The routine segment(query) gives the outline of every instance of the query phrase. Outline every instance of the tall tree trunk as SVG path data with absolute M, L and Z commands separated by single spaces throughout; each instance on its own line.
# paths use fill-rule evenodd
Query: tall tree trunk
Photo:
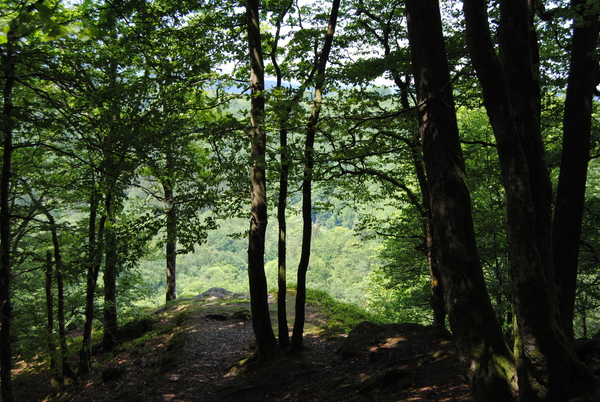
M 31 198 L 42 210 L 48 220 L 52 237 L 55 266 L 54 272 L 55 272 L 57 291 L 57 311 L 58 329 L 61 357 L 61 376 L 69 378 L 75 378 L 74 373 L 69 362 L 67 342 L 66 341 L 66 325 L 64 299 L 64 284 L 62 270 L 63 266 L 62 261 L 62 256 L 56 223 L 55 219 L 50 212 L 34 195 L 32 191 L 28 191 Z
M 563 328 L 568 338 L 573 341 L 574 337 L 573 326 L 577 271 L 585 195 L 591 136 L 592 99 L 597 82 L 597 62 L 592 56 L 595 52 L 599 26 L 598 13 L 586 12 L 585 0 L 572 0 L 571 7 L 586 24 L 574 24 L 571 51 L 571 62 L 565 102 L 562 153 L 552 230 L 553 242 L 553 258 L 556 284 L 559 291 L 559 307 Z
M 519 382 L 519 401 L 562 401 L 580 395 L 595 396 L 598 391 L 596 381 L 586 368 L 578 361 L 571 344 L 563 332 L 558 319 L 558 309 L 554 284 L 549 231 L 551 218 L 549 209 L 548 178 L 539 124 L 539 93 L 535 79 L 534 63 L 537 54 L 528 3 L 524 1 L 501 1 L 500 34 L 502 63 L 496 56 L 489 32 L 487 14 L 487 2 L 479 0 L 463 0 L 467 27 L 467 39 L 472 61 L 483 89 L 484 101 L 496 139 L 506 196 L 509 250 L 511 261 L 513 301 L 515 315 L 517 367 Z
M 75 378 L 75 375 L 69 361 L 69 356 L 66 338 L 65 300 L 64 293 L 64 285 L 61 259 L 56 258 L 56 252 L 60 255 L 60 251 L 55 248 L 56 269 L 57 295 L 57 311 L 58 327 L 60 344 L 62 373 L 63 377 L 71 378 Z
M 274 334 L 270 318 L 264 260 L 265 235 L 267 223 L 267 213 L 265 163 L 266 138 L 262 128 L 265 101 L 264 96 L 264 73 L 259 14 L 259 0 L 247 0 L 246 11 L 251 73 L 250 82 L 252 96 L 251 101 L 251 122 L 252 126 L 251 143 L 251 156 L 252 160 L 251 179 L 251 215 L 249 237 L 248 260 L 248 270 L 250 290 L 253 328 L 257 345 L 257 353 L 259 358 L 265 360 L 273 360 L 279 353 L 278 345 Z
M 104 330 L 102 344 L 105 349 L 109 349 L 117 345 L 116 333 L 118 329 L 116 299 L 116 287 L 117 265 L 118 264 L 116 230 L 115 226 L 118 197 L 116 189 L 121 171 L 120 163 L 124 162 L 124 155 L 120 155 L 120 160 L 117 159 L 114 150 L 118 149 L 121 114 L 118 104 L 114 102 L 106 105 L 106 110 L 110 119 L 106 131 L 100 136 L 100 141 L 105 148 L 101 168 L 105 180 L 101 182 L 107 187 L 101 188 L 104 192 L 104 212 L 102 218 L 104 223 L 103 232 L 104 237 L 99 239 L 103 247 L 99 249 L 99 253 L 104 252 L 105 256 L 103 278 L 104 291 L 103 314 L 103 326 Z M 119 88 L 119 61 L 115 55 L 108 58 L 105 72 L 108 81 L 106 87 L 109 91 Z M 112 43 L 117 43 L 117 34 L 116 25 L 118 18 L 118 9 L 114 5 L 106 9 L 109 29 L 108 33 Z
M 425 217 L 424 218 L 423 227 L 425 251 L 429 272 L 431 289 L 429 303 L 432 309 L 433 317 L 433 324 L 446 326 L 446 302 L 444 294 L 444 287 L 439 264 L 437 248 L 435 241 L 435 231 L 430 207 L 431 203 L 427 181 L 420 161 L 415 161 L 416 168 L 423 200 Z
M 287 238 L 287 230 L 286 215 L 288 184 L 289 164 L 287 146 L 287 129 L 281 128 L 280 133 L 281 161 L 280 184 L 278 203 L 278 229 L 279 233 L 278 240 L 278 298 L 277 302 L 278 320 L 278 331 L 279 345 L 282 350 L 286 350 L 290 348 L 289 328 L 287 321 L 287 305 L 286 301 L 287 289 L 287 256 L 286 252 Z
M 90 200 L 90 205 L 88 249 L 88 255 L 86 281 L 86 289 L 83 336 L 81 348 L 79 354 L 80 359 L 78 373 L 80 375 L 85 375 L 91 372 L 92 344 L 92 334 L 94 314 L 94 301 L 98 276 L 102 259 L 101 252 L 102 248 L 101 243 L 104 237 L 105 216 L 104 214 L 98 223 L 97 220 L 99 202 L 97 190 L 92 188 L 92 194 Z
M 45 286 L 47 322 L 48 349 L 50 356 L 50 370 L 55 379 L 60 380 L 60 371 L 58 367 L 58 363 L 56 356 L 57 349 L 54 340 L 54 312 L 53 283 L 53 264 L 52 251 L 48 250 L 46 254 Z
M 286 216 L 288 189 L 288 179 L 290 167 L 288 144 L 287 140 L 288 132 L 286 124 L 291 108 L 284 108 L 284 112 L 279 119 L 280 161 L 280 183 L 277 208 L 278 230 L 278 290 L 277 307 L 278 329 L 278 340 L 280 349 L 284 351 L 289 349 L 291 344 L 287 319 L 287 304 L 286 300 L 287 290 L 287 255 L 286 251 L 287 243 L 287 227 Z M 282 90 L 282 74 L 277 59 L 277 49 L 280 37 L 281 25 L 283 19 L 288 12 L 292 4 L 291 0 L 281 11 L 276 22 L 276 31 L 271 52 L 271 60 L 276 72 L 276 88 Z
M 69 362 L 68 349 L 66 339 L 66 326 L 64 299 L 64 284 L 62 270 L 63 266 L 62 261 L 62 256 L 56 222 L 53 216 L 47 208 L 34 194 L 30 187 L 25 183 L 29 195 L 31 199 L 47 218 L 51 233 L 53 246 L 54 266 L 54 276 L 56 277 L 57 297 L 57 312 L 58 330 L 61 359 L 61 367 L 60 376 L 62 381 L 65 377 L 70 378 L 76 377 Z M 53 328 L 53 325 L 48 326 Z
M 168 179 L 163 181 L 163 187 L 165 199 L 166 229 L 166 235 L 167 239 L 166 244 L 166 302 L 171 301 L 176 299 L 176 269 L 177 255 L 176 250 L 177 240 L 177 212 L 174 200 L 174 190 L 170 180 Z
M 431 203 L 429 193 L 427 177 L 423 164 L 422 145 L 418 134 L 414 134 L 410 146 L 411 153 L 418 181 L 422 199 L 422 203 L 420 207 L 423 221 L 423 234 L 425 250 L 425 256 L 428 264 L 431 288 L 430 298 L 429 303 L 432 309 L 433 315 L 433 323 L 439 325 L 445 325 L 446 317 L 446 312 L 443 282 L 441 276 L 434 237 L 434 230 L 432 220 L 430 207 Z M 409 110 L 411 107 L 409 100 L 409 77 L 403 79 L 398 69 L 391 69 L 393 80 L 401 93 L 400 97 L 402 106 L 404 110 Z M 386 55 L 391 54 L 391 49 L 387 40 L 384 45 Z M 389 36 L 384 35 L 385 39 Z
M 326 66 L 331 49 L 339 12 L 340 0 L 333 0 L 324 45 L 318 61 L 313 104 L 310 118 L 307 127 L 304 155 L 305 163 L 302 187 L 303 200 L 302 204 L 303 226 L 302 247 L 297 276 L 297 290 L 295 308 L 295 319 L 292 336 L 291 347 L 292 352 L 299 353 L 303 348 L 303 333 L 305 320 L 306 276 L 309 264 L 312 233 L 312 184 L 314 160 L 314 144 L 320 112 L 322 105 Z
M 467 375 L 474 400 L 504 402 L 514 400 L 516 390 L 514 361 L 495 316 L 487 291 L 477 251 L 471 211 L 470 197 L 466 183 L 464 160 L 460 146 L 451 84 L 442 31 L 438 0 L 406 0 L 406 7 L 412 66 L 416 84 L 420 127 L 428 183 L 434 234 L 446 298 L 449 321 L 462 365 Z
M 118 328 L 116 300 L 116 283 L 118 259 L 117 252 L 117 240 L 115 224 L 115 220 L 110 203 L 112 196 L 107 197 L 106 213 L 107 215 L 105 231 L 105 266 L 103 278 L 104 290 L 104 304 L 103 309 L 104 327 L 104 331 L 102 343 L 103 347 L 109 349 L 117 345 L 117 340 L 116 335 Z
M 429 270 L 431 290 L 429 302 L 433 313 L 433 323 L 437 325 L 445 325 L 446 321 L 446 301 L 444 295 L 444 288 L 441 274 L 439 264 L 436 245 L 434 239 L 434 230 L 431 211 L 431 198 L 429 194 L 428 182 L 423 160 L 421 153 L 422 146 L 416 134 L 411 145 L 411 150 L 413 161 L 422 197 L 422 212 L 425 253 Z M 406 111 L 409 107 L 408 100 L 404 96 L 403 107 Z
M 10 334 L 12 322 L 12 306 L 10 297 L 11 275 L 12 264 L 10 252 L 11 230 L 10 191 L 12 168 L 11 169 L 13 146 L 13 133 L 14 119 L 13 115 L 14 105 L 12 100 L 15 83 L 15 55 L 13 51 L 13 31 L 8 33 L 6 51 L 2 53 L 2 63 L 4 79 L 2 121 L 3 148 L 1 177 L 0 182 L 0 311 L 2 315 L 0 322 L 0 395 L 4 402 L 13 402 L 13 397 L 11 376 L 12 368 L 12 354 Z

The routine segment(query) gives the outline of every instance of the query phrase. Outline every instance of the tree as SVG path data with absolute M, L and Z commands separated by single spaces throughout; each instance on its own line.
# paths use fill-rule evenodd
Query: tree
M 47 33 L 50 40 L 60 33 L 60 26 L 52 20 L 53 10 L 42 3 L 36 3 L 30 6 L 11 2 L 6 5 L 6 16 L 9 21 L 7 25 L 2 27 L 3 35 L 0 36 L 0 58 L 2 73 L 2 109 L 1 113 L 2 127 L 2 164 L 0 182 L 0 309 L 2 316 L 0 323 L 0 395 L 5 402 L 12 402 L 13 398 L 11 381 L 12 363 L 11 337 L 12 313 L 11 290 L 11 271 L 12 267 L 11 252 L 11 223 L 12 219 L 10 201 L 13 170 L 12 163 L 14 148 L 13 140 L 17 117 L 16 112 L 17 106 L 14 101 L 16 89 L 18 85 L 17 77 L 19 73 L 18 64 L 22 62 L 19 50 L 23 38 L 40 33 Z
M 172 164 L 170 152 L 167 151 L 166 160 L 167 177 L 163 180 L 162 185 L 165 198 L 166 230 L 166 301 L 171 301 L 176 299 L 176 269 L 177 255 L 176 251 L 177 241 L 177 207 L 174 198 L 174 186 L 172 176 L 168 170 Z
M 401 223 L 392 223 L 387 216 L 381 220 L 364 217 L 365 226 L 388 239 L 410 237 L 408 241 L 386 241 L 389 248 L 400 247 L 408 243 L 421 242 L 416 245 L 426 259 L 431 283 L 430 303 L 435 323 L 444 324 L 446 313 L 444 305 L 443 290 L 435 253 L 428 198 L 427 179 L 424 170 L 420 142 L 416 128 L 416 111 L 410 106 L 414 96 L 410 82 L 408 51 L 403 44 L 406 40 L 406 28 L 397 22 L 403 18 L 403 1 L 381 3 L 360 1 L 352 6 L 357 9 L 344 22 L 341 47 L 349 41 L 360 48 L 357 55 L 348 60 L 338 61 L 333 74 L 337 79 L 352 86 L 352 89 L 346 90 L 339 97 L 348 102 L 338 123 L 326 121 L 336 134 L 327 136 L 332 148 L 337 150 L 334 160 L 339 167 L 338 177 L 330 177 L 330 184 L 339 192 L 340 182 L 346 181 L 344 187 L 350 188 L 348 197 L 355 197 L 364 181 L 375 181 L 385 190 L 385 197 L 398 198 L 397 205 L 404 205 L 407 201 L 418 214 L 419 228 L 410 221 L 410 235 Z M 383 74 L 397 87 L 398 91 L 391 94 L 383 88 L 373 88 L 372 79 Z M 399 261 L 389 260 L 390 277 L 398 270 Z M 407 155 L 401 160 L 389 160 L 393 154 Z M 372 194 L 367 193 L 365 202 L 372 202 Z
M 287 304 L 286 300 L 287 292 L 287 225 L 286 216 L 290 169 L 291 165 L 290 154 L 288 147 L 288 129 L 285 123 L 288 119 L 291 112 L 291 107 L 284 108 L 285 112 L 278 116 L 281 128 L 279 137 L 280 155 L 280 167 L 279 190 L 277 207 L 278 235 L 278 297 L 277 301 L 278 325 L 278 339 L 280 350 L 288 350 L 290 347 L 290 342 L 289 329 L 287 319 Z M 283 5 L 278 12 L 275 23 L 275 32 L 270 54 L 273 67 L 276 73 L 276 91 L 283 91 L 282 74 L 277 58 L 279 42 L 281 35 L 281 26 L 292 5 L 292 1 Z
M 325 71 L 335 32 L 340 4 L 340 0 L 333 0 L 331 9 L 329 22 L 322 51 L 318 59 L 313 104 L 309 121 L 307 125 L 304 153 L 305 162 L 302 186 L 302 206 L 303 226 L 302 251 L 298 271 L 295 318 L 291 344 L 292 351 L 298 354 L 303 348 L 303 335 L 305 315 L 306 285 L 306 275 L 309 263 L 313 221 L 312 216 L 312 180 L 314 164 L 314 145 L 318 122 L 323 100 L 323 93 L 325 81 Z
M 466 183 L 465 170 L 458 134 L 452 89 L 441 26 L 441 17 L 437 0 L 417 1 L 406 1 L 406 8 L 413 73 L 417 90 L 420 129 L 428 181 L 434 234 L 447 303 L 448 317 L 462 364 L 466 372 L 473 397 L 477 401 L 511 401 L 516 393 L 514 360 L 497 322 L 487 293 L 476 246 L 472 220 L 469 193 Z
M 267 221 L 266 181 L 265 172 L 265 156 L 266 138 L 262 127 L 264 115 L 264 68 L 260 30 L 259 9 L 259 0 L 247 0 L 246 7 L 246 13 L 248 44 L 250 59 L 250 70 L 251 104 L 250 108 L 251 124 L 251 160 L 252 166 L 250 175 L 251 181 L 251 212 L 248 255 L 248 270 L 250 290 L 253 328 L 257 345 L 257 353 L 259 358 L 269 361 L 275 358 L 279 352 L 277 343 L 271 323 L 267 295 L 267 286 L 264 268 L 264 258 L 265 236 Z
M 552 264 L 551 229 L 551 188 L 540 130 L 539 86 L 536 80 L 537 42 L 533 25 L 533 10 L 524 2 L 500 2 L 499 42 L 502 58 L 496 56 L 487 24 L 486 2 L 464 0 L 464 7 L 467 30 L 467 42 L 473 63 L 482 87 L 485 105 L 494 131 L 506 195 L 509 251 L 512 267 L 512 285 L 515 316 L 517 369 L 519 380 L 519 399 L 524 400 L 562 400 L 579 395 L 598 398 L 598 383 L 577 358 L 559 320 L 557 296 L 554 289 L 554 272 Z
M 11 166 L 13 147 L 14 112 L 13 93 L 16 82 L 16 60 L 17 56 L 14 47 L 17 40 L 16 29 L 11 29 L 8 34 L 9 38 L 1 55 L 4 81 L 3 89 L 2 127 L 3 141 L 2 174 L 0 180 L 0 296 L 2 317 L 0 327 L 0 382 L 2 401 L 13 402 L 11 378 L 12 356 L 10 335 L 12 312 L 10 289 L 11 279 L 11 264 L 10 249 L 11 231 L 10 190 L 12 170 Z
M 581 0 L 572 0 L 571 8 L 575 14 L 571 50 L 571 61 L 565 102 L 562 153 L 552 229 L 554 275 L 559 295 L 559 305 L 563 329 L 572 342 L 574 337 L 573 330 L 574 311 L 582 221 L 583 216 L 588 165 L 590 157 L 592 114 L 592 101 L 598 80 L 598 61 L 593 58 L 599 33 L 598 8 Z

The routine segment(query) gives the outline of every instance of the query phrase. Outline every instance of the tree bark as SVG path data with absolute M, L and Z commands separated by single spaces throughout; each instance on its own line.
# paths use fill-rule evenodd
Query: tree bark
M 477 251 L 468 189 L 466 183 L 464 162 L 460 145 L 448 65 L 442 31 L 438 0 L 406 0 L 406 6 L 412 67 L 416 85 L 420 127 L 428 183 L 435 242 L 437 246 L 440 269 L 446 296 L 449 321 L 462 365 L 469 381 L 472 396 L 475 401 L 493 401 L 504 402 L 514 400 L 516 392 L 514 360 L 504 338 L 494 313 L 487 291 Z
M 74 373 L 69 362 L 67 342 L 66 341 L 66 325 L 64 299 L 64 291 L 62 255 L 60 245 L 55 219 L 47 208 L 38 200 L 34 196 L 30 190 L 29 194 L 32 200 L 39 205 L 48 220 L 52 237 L 55 266 L 54 272 L 55 272 L 57 291 L 57 311 L 58 329 L 61 357 L 61 376 L 69 378 L 75 378 Z
M 166 235 L 167 239 L 166 244 L 166 302 L 171 301 L 176 299 L 176 269 L 177 255 L 176 251 L 177 245 L 177 213 L 176 206 L 174 202 L 174 192 L 170 179 L 163 180 L 163 187 L 165 199 L 166 227 Z
M 57 313 L 59 337 L 61 352 L 61 360 L 62 368 L 61 370 L 63 377 L 71 378 L 75 378 L 75 374 L 69 361 L 69 356 L 66 338 L 65 300 L 64 293 L 64 285 L 62 269 L 62 260 L 56 257 L 57 252 L 59 256 L 61 251 L 55 248 L 56 271 L 57 293 Z
M 436 325 L 446 325 L 446 312 L 443 283 L 437 258 L 437 252 L 434 239 L 434 231 L 430 207 L 431 203 L 429 193 L 427 177 L 423 163 L 422 146 L 419 133 L 414 133 L 410 145 L 410 149 L 422 199 L 422 203 L 414 206 L 419 208 L 423 221 L 423 231 L 424 251 L 429 270 L 430 281 L 431 289 L 429 303 L 432 309 L 433 317 L 433 323 Z M 393 67 L 390 71 L 394 82 L 400 91 L 401 105 L 404 110 L 408 110 L 412 107 L 409 101 L 409 75 L 404 80 L 399 69 Z M 381 37 L 381 41 L 384 48 L 384 54 L 388 57 L 391 53 L 391 47 L 389 41 L 389 32 L 385 32 Z M 392 25 L 388 25 L 388 29 L 391 29 Z
M 464 0 L 464 9 L 467 27 L 467 40 L 472 62 L 482 86 L 484 102 L 496 139 L 506 196 L 509 251 L 511 266 L 514 311 L 515 315 L 517 367 L 519 382 L 519 401 L 562 401 L 580 395 L 597 398 L 597 382 L 579 361 L 558 320 L 558 309 L 554 285 L 551 250 L 549 237 L 550 219 L 548 188 L 549 179 L 545 163 L 539 124 L 539 93 L 535 79 L 534 63 L 537 51 L 530 10 L 526 1 L 501 1 L 500 59 L 496 56 L 489 31 L 486 0 Z
M 416 173 L 423 201 L 422 212 L 425 253 L 429 270 L 431 289 L 430 298 L 429 302 L 433 313 L 433 323 L 437 325 L 446 325 L 446 301 L 444 295 L 444 288 L 438 258 L 436 245 L 434 239 L 434 229 L 431 211 L 431 198 L 429 194 L 428 181 L 423 162 L 423 157 L 419 151 L 422 147 L 419 140 L 415 134 L 411 150 Z M 403 105 L 404 109 L 408 109 L 407 99 Z
M 278 290 L 277 307 L 278 329 L 278 340 L 280 349 L 284 351 L 288 350 L 291 346 L 287 316 L 287 303 L 286 299 L 287 291 L 287 225 L 286 216 L 288 189 L 288 179 L 290 167 L 288 144 L 287 138 L 288 132 L 286 125 L 291 109 L 289 107 L 284 109 L 284 112 L 279 119 L 280 161 L 280 172 L 279 189 L 277 209 L 278 229 Z M 277 89 L 282 89 L 282 74 L 277 59 L 277 49 L 280 37 L 281 25 L 283 19 L 290 9 L 292 1 L 283 8 L 276 22 L 276 31 L 271 52 L 271 61 L 276 71 Z
M 305 161 L 302 189 L 303 200 L 302 204 L 303 230 L 301 255 L 297 275 L 297 290 L 295 308 L 295 318 L 292 335 L 291 351 L 298 354 L 303 348 L 303 333 L 305 320 L 306 278 L 310 257 L 312 230 L 312 184 L 314 160 L 314 142 L 322 104 L 326 65 L 330 54 L 338 16 L 340 0 L 333 0 L 330 15 L 328 27 L 323 48 L 318 61 L 313 104 L 310 118 L 307 127 L 304 155 Z
M 13 92 L 15 85 L 15 55 L 13 51 L 13 32 L 9 32 L 9 38 L 6 44 L 6 50 L 2 54 L 2 63 L 4 79 L 2 121 L 3 148 L 2 161 L 2 167 L 0 183 L 0 311 L 2 315 L 0 322 L 0 395 L 4 402 L 13 402 L 13 398 L 11 374 L 12 370 L 12 352 L 10 334 L 12 322 L 11 285 L 11 257 L 10 253 L 11 231 L 10 189 L 12 170 L 13 134 L 14 120 L 13 113 L 14 107 L 13 100 Z
M 104 229 L 106 216 L 104 214 L 98 223 L 97 220 L 99 203 L 97 190 L 93 188 L 90 200 L 89 232 L 88 237 L 88 255 L 86 281 L 86 293 L 84 318 L 85 318 L 82 343 L 79 355 L 80 358 L 78 372 L 79 375 L 85 375 L 91 372 L 92 342 L 92 333 L 94 314 L 94 301 L 97 281 L 102 259 L 101 253 L 102 247 L 99 243 L 103 241 L 104 235 Z
M 68 349 L 66 339 L 66 326 L 64 299 L 64 284 L 62 271 L 63 267 L 62 260 L 62 256 L 56 222 L 53 216 L 48 209 L 33 193 L 29 186 L 26 184 L 28 193 L 31 199 L 47 218 L 52 238 L 54 262 L 54 276 L 56 277 L 57 297 L 57 310 L 56 312 L 58 324 L 58 330 L 61 359 L 60 381 L 65 377 L 72 378 L 76 377 L 69 362 Z M 50 328 L 54 325 L 49 323 Z
M 118 344 L 116 336 L 118 328 L 116 300 L 116 283 L 118 259 L 117 252 L 117 240 L 115 224 L 115 219 L 112 215 L 112 207 L 110 204 L 111 196 L 107 196 L 107 201 L 106 212 L 107 216 L 106 220 L 107 224 L 105 228 L 105 266 L 103 278 L 104 290 L 104 304 L 103 308 L 104 330 L 102 344 L 104 348 L 110 349 Z
M 60 372 L 58 366 L 58 362 L 56 358 L 56 346 L 54 340 L 54 311 L 53 282 L 53 266 L 52 251 L 48 250 L 46 254 L 45 289 L 46 302 L 47 324 L 48 348 L 50 356 L 50 371 L 54 378 L 60 380 Z
M 259 14 L 259 0 L 247 0 L 246 11 L 251 73 L 250 81 L 251 91 L 251 108 L 250 112 L 252 129 L 251 138 L 251 158 L 252 162 L 251 177 L 251 212 L 248 255 L 248 270 L 250 290 L 253 328 L 257 345 L 257 354 L 260 359 L 271 360 L 277 357 L 279 353 L 278 345 L 273 330 L 271 322 L 268 301 L 266 277 L 264 269 L 264 253 L 267 216 L 265 161 L 266 138 L 261 126 L 263 118 L 265 101 L 264 96 L 264 73 Z
M 552 229 L 554 274 L 559 296 L 559 307 L 563 329 L 570 340 L 574 340 L 573 326 L 578 260 L 585 195 L 591 136 L 592 108 L 592 101 L 597 82 L 597 61 L 591 57 L 595 52 L 599 26 L 597 13 L 583 13 L 584 9 L 578 12 L 579 17 L 586 25 L 574 25 L 571 49 L 571 59 L 565 103 L 563 131 L 562 153 Z M 576 11 L 579 7 L 585 7 L 585 0 L 573 0 L 570 7 Z

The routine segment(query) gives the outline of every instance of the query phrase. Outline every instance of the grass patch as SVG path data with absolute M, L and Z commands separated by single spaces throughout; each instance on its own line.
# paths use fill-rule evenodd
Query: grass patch
M 353 304 L 341 302 L 336 300 L 326 292 L 319 290 L 307 289 L 307 293 L 306 302 L 315 305 L 324 316 L 326 323 L 323 328 L 324 334 L 332 334 L 347 333 L 357 324 L 363 321 L 368 321 L 381 324 L 384 320 L 380 317 L 364 310 Z

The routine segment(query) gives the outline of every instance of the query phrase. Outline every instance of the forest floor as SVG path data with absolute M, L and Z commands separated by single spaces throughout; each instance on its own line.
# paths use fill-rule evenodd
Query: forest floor
M 412 324 L 398 324 L 394 335 L 387 338 L 361 339 L 353 346 L 344 341 L 354 335 L 327 333 L 325 313 L 316 305 L 308 304 L 305 337 L 306 352 L 296 357 L 284 357 L 266 365 L 242 364 L 254 351 L 252 325 L 248 315 L 249 301 L 242 299 L 222 299 L 212 298 L 179 300 L 124 329 L 120 335 L 123 343 L 110 351 L 95 350 L 93 375 L 61 387 L 53 386 L 48 370 L 20 364 L 16 365 L 14 387 L 16 401 L 77 402 L 201 402 L 288 401 L 292 402 L 415 401 L 470 401 L 467 385 L 461 373 L 451 341 L 433 328 Z

